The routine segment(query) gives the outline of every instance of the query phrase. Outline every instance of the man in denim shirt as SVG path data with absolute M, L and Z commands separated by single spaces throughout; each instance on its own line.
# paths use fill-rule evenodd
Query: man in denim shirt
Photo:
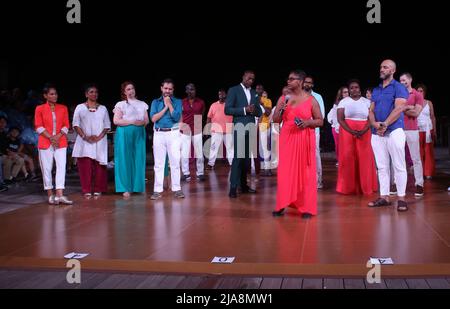
M 181 138 L 179 128 L 179 124 L 182 112 L 182 103 L 180 99 L 173 97 L 174 88 L 174 84 L 171 79 L 167 79 L 162 82 L 161 87 L 162 96 L 152 101 L 150 112 L 150 118 L 154 125 L 153 151 L 154 153 L 154 167 L 155 175 L 154 192 L 151 197 L 152 201 L 162 197 L 164 176 L 164 171 L 166 156 L 168 153 L 171 175 L 171 180 L 172 190 L 176 198 L 184 198 L 183 192 L 181 191 L 180 180 Z

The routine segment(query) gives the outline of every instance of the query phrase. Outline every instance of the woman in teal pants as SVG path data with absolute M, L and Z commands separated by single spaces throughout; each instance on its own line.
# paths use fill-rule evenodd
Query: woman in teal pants
M 114 144 L 115 178 L 115 184 L 116 192 L 121 192 L 125 198 L 128 198 L 132 192 L 140 193 L 145 192 L 146 143 L 146 135 L 145 126 L 149 123 L 148 114 L 148 106 L 145 102 L 137 100 L 134 84 L 128 81 L 121 84 L 121 94 L 122 100 L 115 105 L 113 122 L 117 126 Z

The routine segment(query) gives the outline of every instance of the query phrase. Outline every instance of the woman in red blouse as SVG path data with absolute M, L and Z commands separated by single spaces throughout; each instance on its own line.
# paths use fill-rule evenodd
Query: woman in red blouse
M 63 195 L 63 190 L 65 186 L 66 157 L 67 143 L 67 136 L 69 125 L 68 110 L 66 106 L 57 103 L 58 96 L 56 88 L 51 85 L 44 86 L 43 95 L 47 102 L 36 107 L 35 114 L 35 126 L 36 130 L 39 135 L 38 144 L 40 166 L 43 174 L 44 189 L 47 190 L 49 204 L 72 204 L 73 202 Z M 56 187 L 55 195 L 53 192 L 52 171 L 54 160 L 56 163 L 56 175 L 55 179 Z

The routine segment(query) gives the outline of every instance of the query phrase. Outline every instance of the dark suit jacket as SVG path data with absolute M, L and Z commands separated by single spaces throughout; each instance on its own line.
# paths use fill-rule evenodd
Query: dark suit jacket
M 225 114 L 233 116 L 233 123 L 241 123 L 245 125 L 249 123 L 255 123 L 255 116 L 259 117 L 263 114 L 260 106 L 260 99 L 256 95 L 255 89 L 250 89 L 251 97 L 250 104 L 255 105 L 255 113 L 245 115 L 244 108 L 249 105 L 244 91 L 241 84 L 239 85 L 232 87 L 228 90 L 227 96 L 225 104 Z

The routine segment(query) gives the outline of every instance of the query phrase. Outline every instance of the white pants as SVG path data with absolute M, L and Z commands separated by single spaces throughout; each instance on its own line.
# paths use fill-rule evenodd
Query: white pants
M 267 130 L 260 130 L 259 133 L 259 152 L 263 159 L 261 168 L 264 169 L 271 169 L 270 162 L 270 157 L 271 153 L 269 149 L 268 148 L 268 142 L 270 130 L 266 129 Z
M 316 142 L 316 148 L 315 152 L 316 156 L 316 163 L 317 183 L 318 185 L 322 183 L 322 168 L 320 152 L 320 132 L 315 132 Z
M 202 134 L 191 135 L 181 134 L 181 155 L 182 171 L 184 175 L 190 175 L 189 166 L 189 159 L 191 155 L 191 141 L 194 149 L 194 156 L 196 159 L 197 176 L 204 174 L 204 166 L 203 151 L 203 147 Z
M 228 161 L 231 166 L 232 163 L 234 151 L 233 153 L 233 134 L 213 133 L 211 135 L 211 140 L 210 155 L 208 163 L 210 166 L 214 166 L 217 158 L 218 152 L 221 148 L 222 143 L 224 143 L 226 148 L 226 154 Z M 222 155 L 218 156 L 222 158 Z
M 271 132 L 271 168 L 273 169 L 277 169 L 278 165 L 278 161 L 279 145 L 279 133 L 272 129 Z
M 423 174 L 423 168 L 421 160 L 420 151 L 419 130 L 405 130 L 406 137 L 406 141 L 408 146 L 411 158 L 413 162 L 413 166 L 415 179 L 415 184 L 423 187 L 424 183 Z
M 400 197 L 404 197 L 406 191 L 407 177 L 405 155 L 405 140 L 406 138 L 403 129 L 399 128 L 391 132 L 389 135 L 385 136 L 372 135 L 371 143 L 375 158 L 377 167 L 380 187 L 380 196 L 388 196 L 390 191 L 390 164 L 392 164 L 395 182 L 397 189 L 397 195 Z
M 181 139 L 179 130 L 174 130 L 166 132 L 156 131 L 155 130 L 153 140 L 154 164 L 155 177 L 154 192 L 160 193 L 163 192 L 164 171 L 166 156 L 168 153 L 171 176 L 171 181 L 172 191 L 177 191 L 181 190 L 180 181 L 180 145 Z
M 57 190 L 65 188 L 66 162 L 66 152 L 67 148 L 61 148 L 55 149 L 52 145 L 47 149 L 39 149 L 39 160 L 41 169 L 43 176 L 44 189 L 49 190 L 53 189 L 52 174 L 53 165 L 53 161 L 57 162 L 56 163 L 56 168 L 55 187 Z

